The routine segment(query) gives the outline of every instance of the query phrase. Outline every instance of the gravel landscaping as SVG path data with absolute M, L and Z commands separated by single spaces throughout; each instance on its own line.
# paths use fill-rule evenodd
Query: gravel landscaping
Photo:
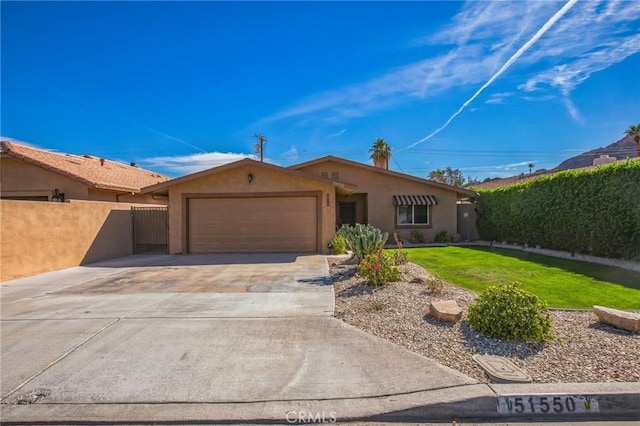
M 601 324 L 591 311 L 552 310 L 554 340 L 544 344 L 505 341 L 480 335 L 466 321 L 466 306 L 475 299 L 476 294 L 440 281 L 441 291 L 437 294 L 431 291 L 428 284 L 438 281 L 420 266 L 410 263 L 401 266 L 402 277 L 400 282 L 377 287 L 367 285 L 365 280 L 356 276 L 356 267 L 352 260 L 329 258 L 330 269 L 335 288 L 335 316 L 345 322 L 437 361 L 482 382 L 488 381 L 484 373 L 471 357 L 475 354 L 505 356 L 532 376 L 536 383 L 562 382 L 569 383 L 592 382 L 640 382 L 640 333 L 631 333 Z M 439 300 L 456 300 L 464 311 L 462 320 L 456 324 L 441 323 L 429 316 L 429 302 Z

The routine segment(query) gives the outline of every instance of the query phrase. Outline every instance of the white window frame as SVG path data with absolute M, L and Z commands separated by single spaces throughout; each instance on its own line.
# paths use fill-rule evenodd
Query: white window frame
M 396 205 L 396 226 L 430 226 L 430 205 L 425 205 L 426 209 L 426 223 L 415 223 L 415 205 Z M 411 207 L 411 223 L 399 223 L 400 215 L 398 209 L 402 207 Z

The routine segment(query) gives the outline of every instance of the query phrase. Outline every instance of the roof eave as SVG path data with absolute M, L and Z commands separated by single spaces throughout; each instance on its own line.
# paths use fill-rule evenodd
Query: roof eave
M 441 183 L 394 171 L 380 168 L 366 164 L 344 159 L 339 157 L 331 156 L 326 156 L 303 163 L 293 165 L 289 167 L 295 170 L 328 161 L 334 161 L 357 167 L 382 173 L 397 177 L 411 180 L 435 186 L 444 189 L 455 191 L 458 199 L 463 199 L 479 195 L 474 191 Z
M 301 171 L 245 158 L 237 161 L 187 175 L 181 177 L 145 187 L 141 189 L 141 194 L 168 194 L 168 189 L 173 186 L 193 180 L 214 174 L 221 173 L 228 170 L 246 165 L 250 166 L 276 170 L 307 179 L 321 182 L 331 184 L 337 187 L 343 187 L 349 190 L 356 190 L 358 186 L 347 183 L 334 181 Z

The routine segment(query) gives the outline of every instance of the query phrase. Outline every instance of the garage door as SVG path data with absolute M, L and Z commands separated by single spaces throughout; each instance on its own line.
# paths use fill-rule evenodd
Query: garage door
M 234 253 L 287 252 L 312 253 L 317 251 L 317 202 L 315 197 L 255 197 L 250 198 L 205 198 L 189 199 L 188 220 L 188 239 L 189 253 Z

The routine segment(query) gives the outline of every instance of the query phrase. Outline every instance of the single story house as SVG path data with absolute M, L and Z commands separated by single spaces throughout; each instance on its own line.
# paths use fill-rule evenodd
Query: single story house
M 166 176 L 131 165 L 124 164 L 88 155 L 76 155 L 57 153 L 32 147 L 12 140 L 5 139 L 1 140 L 0 160 L 0 198 L 5 199 L 37 201 L 62 201 L 66 199 L 161 204 L 166 204 L 166 199 L 160 199 L 140 193 L 141 188 L 169 180 Z
M 397 232 L 406 242 L 411 229 L 416 229 L 423 233 L 427 240 L 432 240 L 438 232 L 444 229 L 451 234 L 457 233 L 457 201 L 475 196 L 476 192 L 332 156 L 322 158 L 288 167 L 282 167 L 249 159 L 245 159 L 143 188 L 142 193 L 169 198 L 169 253 L 278 252 L 325 253 L 340 224 L 368 223 L 389 233 Z

